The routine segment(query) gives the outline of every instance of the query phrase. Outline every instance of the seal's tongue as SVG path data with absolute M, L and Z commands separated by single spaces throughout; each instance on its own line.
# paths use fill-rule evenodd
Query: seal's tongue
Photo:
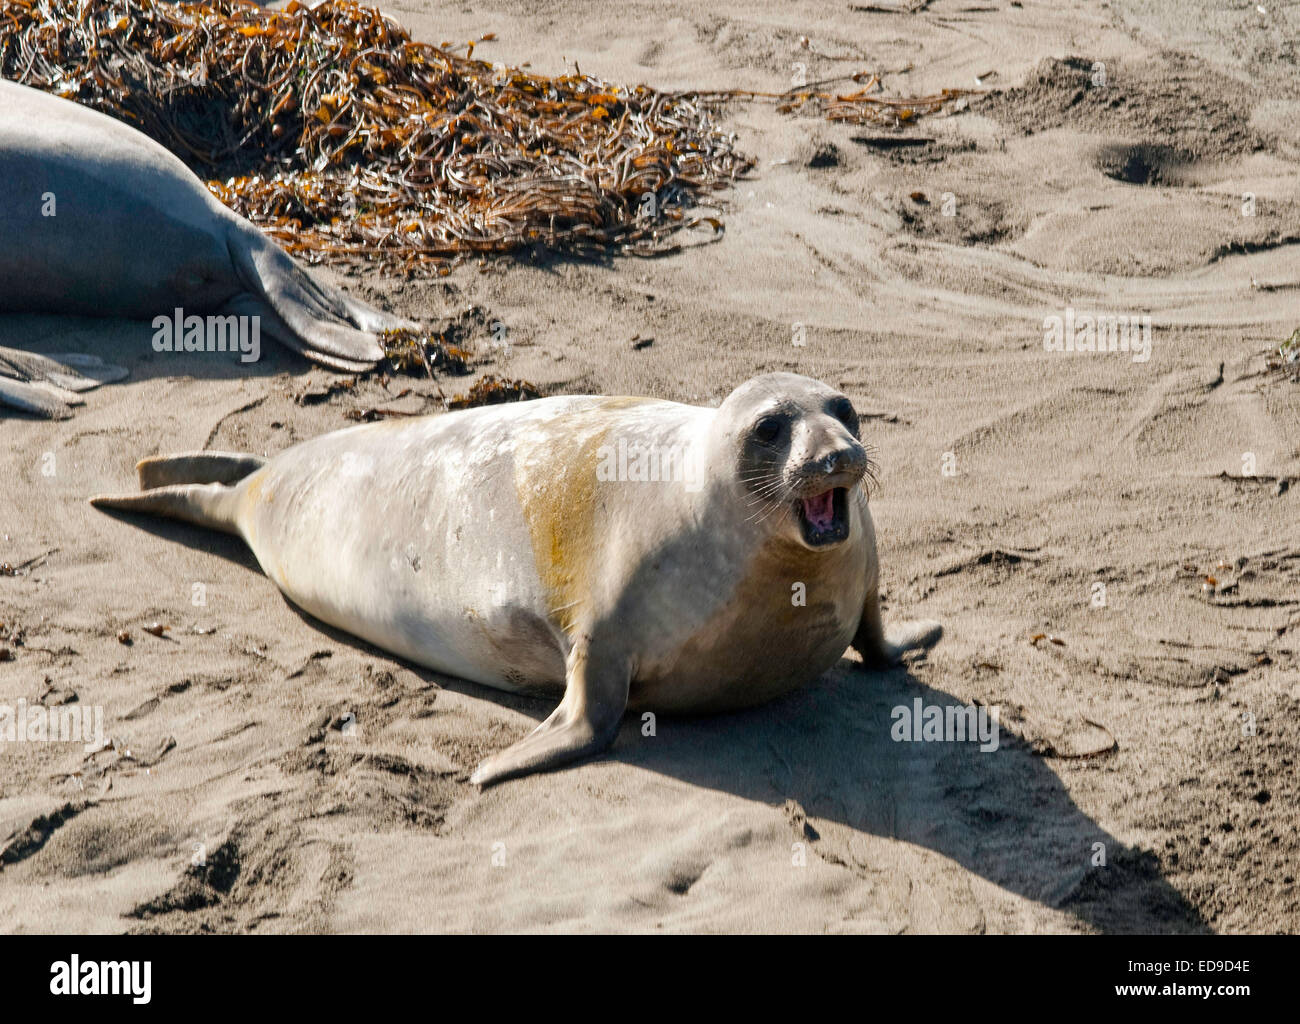
M 832 489 L 810 498 L 803 499 L 803 512 L 808 522 L 817 529 L 827 529 L 833 525 L 834 517 L 834 490 Z

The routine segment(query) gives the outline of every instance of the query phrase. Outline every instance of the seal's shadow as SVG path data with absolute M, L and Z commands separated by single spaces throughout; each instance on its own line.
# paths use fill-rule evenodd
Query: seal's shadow
M 694 718 L 658 718 L 655 737 L 642 737 L 640 718 L 629 715 L 607 759 L 774 806 L 797 804 L 810 822 L 798 838 L 821 843 L 817 826 L 824 822 L 930 849 L 1008 891 L 1075 916 L 1101 932 L 1193 933 L 1209 931 L 1198 911 L 1162 877 L 1154 854 L 1128 847 L 1078 808 L 1049 763 L 1004 725 L 997 751 L 981 752 L 974 742 L 895 742 L 891 737 L 892 709 L 921 698 L 925 707 L 963 705 L 956 697 L 921 683 L 904 669 L 870 673 L 855 662 L 844 660 L 807 689 L 745 712 Z M 176 522 L 110 513 L 164 539 L 204 549 L 263 576 L 254 558 L 241 540 Z M 554 708 L 554 701 L 508 694 L 402 662 L 422 679 L 455 692 L 508 707 L 540 721 Z M 305 624 L 340 642 L 386 660 L 401 660 L 316 619 L 282 598 Z M 1093 866 L 1099 843 L 1106 866 Z
M 1132 848 L 1102 828 L 1075 804 L 1048 760 L 1035 754 L 1024 740 L 1002 725 L 998 750 L 981 753 L 978 742 L 897 742 L 891 738 L 892 710 L 921 698 L 925 707 L 965 706 L 954 696 L 921 683 L 904 669 L 870 673 L 847 658 L 807 689 L 750 711 L 696 718 L 658 718 L 655 737 L 642 737 L 640 716 L 629 715 L 613 748 L 605 758 L 768 805 L 799 805 L 811 827 L 791 839 L 830 843 L 817 830 L 825 822 L 927 848 L 1010 892 L 1077 917 L 1082 922 L 1104 933 L 1204 933 L 1210 930 L 1197 910 L 1162 875 L 1154 853 Z M 519 697 L 415 669 L 449 689 L 511 707 L 541 721 L 555 703 Z M 853 842 L 830 850 L 839 861 L 855 859 Z M 863 862 L 857 866 L 865 875 L 875 867 Z M 350 638 L 324 627 L 344 643 Z M 1105 865 L 1094 865 L 1104 851 Z
M 265 576 L 252 552 L 241 538 L 178 521 L 151 517 L 118 509 L 104 508 L 96 511 L 96 515 L 103 515 L 167 541 L 206 552 L 241 566 L 265 580 L 269 585 L 274 586 Z M 314 620 L 310 620 L 314 625 L 321 626 Z M 354 643 L 356 638 L 348 638 Z
M 90 354 L 130 371 L 121 384 L 164 378 L 188 377 L 198 380 L 214 380 L 268 377 L 287 372 L 301 373 L 315 365 L 265 332 L 260 335 L 259 357 L 255 361 L 243 362 L 238 352 L 216 353 L 154 352 L 152 342 L 155 331 L 148 321 L 50 314 L 0 313 L 0 346 L 46 355 L 74 352 Z M 98 391 L 112 390 L 115 384 L 103 385 Z M 349 289 L 348 293 L 360 298 L 359 293 Z
M 799 805 L 812 827 L 791 838 L 820 843 L 817 826 L 824 822 L 930 849 L 1010 892 L 1067 913 L 1105 934 L 1209 933 L 1201 914 L 1162 876 L 1155 854 L 1128 846 L 1096 823 L 1074 803 L 1055 771 L 1018 736 L 1003 726 L 997 751 L 982 752 L 973 742 L 895 742 L 891 737 L 892 709 L 921 698 L 925 707 L 964 706 L 956 697 L 921 683 L 903 669 L 872 673 L 845 659 L 808 689 L 749 711 L 698 718 L 659 717 L 654 738 L 641 736 L 641 717 L 629 714 L 612 749 L 600 759 L 616 761 L 768 805 Z M 556 702 L 509 694 L 412 666 L 416 673 L 453 691 L 515 709 L 541 722 Z M 304 621 L 355 647 L 360 642 L 299 612 Z M 841 862 L 854 854 L 851 844 L 830 851 Z M 379 657 L 392 657 L 363 644 Z M 867 874 L 873 864 L 856 865 Z M 1104 866 L 1093 863 L 1104 852 Z
M 822 821 L 928 848 L 1013 893 L 1074 915 L 1104 933 L 1201 933 L 1209 930 L 1198 911 L 1162 877 L 1155 854 L 1131 848 L 1102 828 L 1074 803 L 1055 771 L 1022 740 L 1003 725 L 998 750 L 981 753 L 978 742 L 898 742 L 891 738 L 892 709 L 921 698 L 925 707 L 964 705 L 950 694 L 926 686 L 904 671 L 870 672 L 845 659 L 810 688 L 752 711 L 709 718 L 659 721 L 655 738 L 641 738 L 637 723 L 629 722 L 612 755 L 619 760 L 696 784 L 766 803 L 796 802 L 813 825 L 806 838 L 818 843 L 817 822 Z M 1093 866 L 1101 849 L 1106 865 Z

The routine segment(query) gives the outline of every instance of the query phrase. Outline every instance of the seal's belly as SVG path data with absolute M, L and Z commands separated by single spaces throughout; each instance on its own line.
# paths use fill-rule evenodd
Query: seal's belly
M 728 710 L 758 705 L 810 683 L 834 665 L 844 653 L 857 631 L 865 598 L 865 576 L 862 586 L 850 585 L 805 606 L 789 606 L 776 601 L 760 604 L 740 600 L 691 637 L 669 657 L 642 663 L 632 682 L 629 700 L 632 709 L 691 714 Z

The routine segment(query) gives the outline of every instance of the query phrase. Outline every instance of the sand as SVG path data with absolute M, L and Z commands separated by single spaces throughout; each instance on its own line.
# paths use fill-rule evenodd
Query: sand
M 410 1 L 384 6 L 420 39 L 496 38 L 477 55 L 667 88 L 787 88 L 796 61 L 811 80 L 868 67 L 896 94 L 985 85 L 958 113 L 919 121 L 903 134 L 780 115 L 765 104 L 733 104 L 724 117 L 757 168 L 721 199 L 726 237 L 660 260 L 509 260 L 431 280 L 323 271 L 360 296 L 430 322 L 477 305 L 477 371 L 530 379 L 549 393 L 646 394 L 707 405 L 759 371 L 796 370 L 841 387 L 857 403 L 883 471 L 874 505 L 888 618 L 937 617 L 948 633 L 936 650 L 890 673 L 865 673 L 850 655 L 807 691 L 745 714 L 661 722 L 651 738 L 630 718 L 608 757 L 479 792 L 466 781 L 477 761 L 519 739 L 550 707 L 404 665 L 296 613 L 235 540 L 178 525 L 116 519 L 91 510 L 86 496 L 133 487 L 132 464 L 143 455 L 206 447 L 271 454 L 376 405 L 432 412 L 471 380 L 376 382 L 299 405 L 334 378 L 277 348 L 255 366 L 149 352 L 147 326 L 31 317 L 0 317 L 0 343 L 49 352 L 88 347 L 132 369 L 127 381 L 91 393 L 73 421 L 0 420 L 0 563 L 38 562 L 0 581 L 0 635 L 23 639 L 0 669 L 0 701 L 102 707 L 111 748 L 89 755 L 76 743 L 12 743 L 0 751 L 0 929 L 8 931 L 1225 932 L 1298 930 L 1300 627 L 1300 384 L 1267 370 L 1266 353 L 1297 326 L 1300 97 L 1296 74 L 1297 9 L 1211 4 L 935 0 L 917 14 L 858 12 L 846 3 L 523 2 L 465 6 Z M 914 702 L 1000 707 L 1001 746 L 893 741 L 890 710 Z M 1044 318 L 1084 315 L 1151 317 L 1150 356 L 1044 351 Z M 507 324 L 509 347 L 492 348 L 488 321 Z

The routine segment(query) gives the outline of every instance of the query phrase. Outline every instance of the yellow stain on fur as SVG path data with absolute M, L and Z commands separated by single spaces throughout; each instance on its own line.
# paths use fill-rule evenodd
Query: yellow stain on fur
M 515 480 L 520 507 L 528 526 L 536 568 L 547 593 L 551 619 L 570 635 L 577 628 L 590 601 L 591 568 L 599 556 L 595 521 L 602 513 L 597 477 L 600 450 L 618 419 L 611 414 L 655 399 L 619 397 L 602 399 L 585 408 L 537 426 L 536 432 L 520 439 L 516 451 Z
M 241 501 L 241 509 L 242 515 L 238 516 L 247 543 L 256 549 L 258 530 L 258 522 L 257 507 L 262 504 L 270 505 L 274 499 L 274 486 L 267 486 L 267 477 L 264 471 L 257 471 L 235 487 L 242 486 L 244 491 Z M 284 584 L 277 578 L 278 583 Z

